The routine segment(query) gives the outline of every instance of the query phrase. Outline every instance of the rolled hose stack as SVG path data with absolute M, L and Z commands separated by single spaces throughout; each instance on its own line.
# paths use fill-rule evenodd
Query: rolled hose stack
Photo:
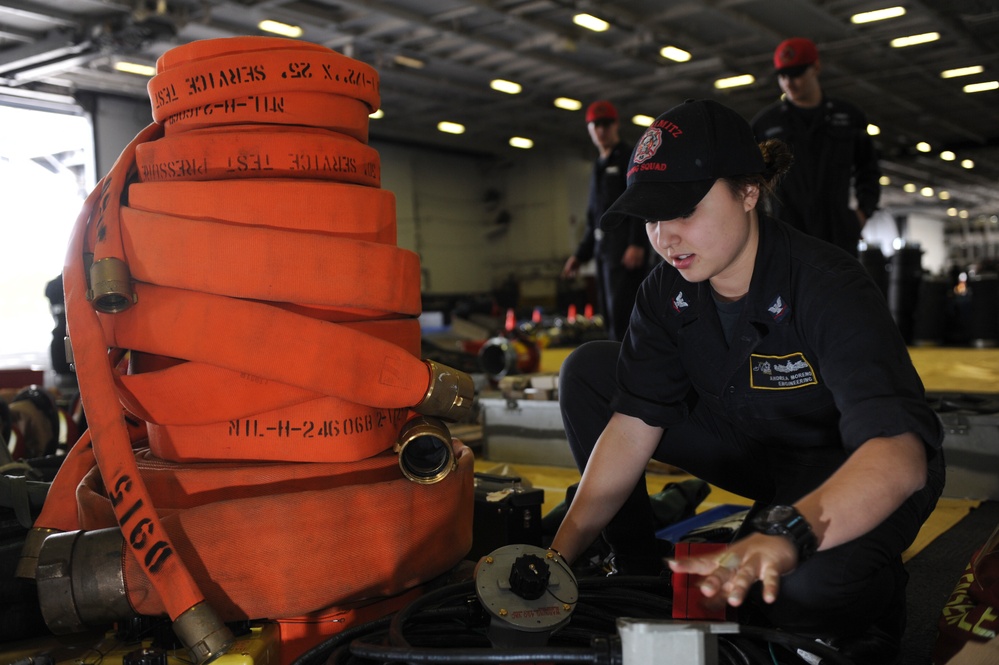
M 26 548 L 19 574 L 38 578 L 40 595 L 75 598 L 75 607 L 41 602 L 54 632 L 76 631 L 130 609 L 141 615 L 167 615 L 197 661 L 209 661 L 228 648 L 227 620 L 294 617 L 380 601 L 414 589 L 458 563 L 471 547 L 472 455 L 437 419 L 458 420 L 471 406 L 471 382 L 465 375 L 420 359 L 420 276 L 418 256 L 396 246 L 394 197 L 380 187 L 380 158 L 366 143 L 368 114 L 379 105 L 377 73 L 368 66 L 320 46 L 276 38 L 244 37 L 193 42 L 164 53 L 148 86 L 154 121 L 135 138 L 87 200 L 73 232 L 64 273 L 69 330 L 89 431 L 68 454 Z M 393 450 L 441 431 L 449 459 L 443 466 L 401 464 Z M 92 581 L 72 580 L 70 559 L 77 555 Z M 109 597 L 79 599 L 94 589 Z M 93 572 L 110 561 L 120 569 Z

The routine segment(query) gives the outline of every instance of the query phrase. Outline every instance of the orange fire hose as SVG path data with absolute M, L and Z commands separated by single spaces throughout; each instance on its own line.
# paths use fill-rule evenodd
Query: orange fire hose
M 121 575 L 128 607 L 141 614 L 167 614 L 198 663 L 210 660 L 228 648 L 228 619 L 292 617 L 404 593 L 444 572 L 466 554 L 471 545 L 472 463 L 470 451 L 446 436 L 456 470 L 414 480 L 392 451 L 399 439 L 437 425 L 415 412 L 456 420 L 471 406 L 470 379 L 420 358 L 420 273 L 418 256 L 396 246 L 394 198 L 381 190 L 378 154 L 365 144 L 368 112 L 378 106 L 377 75 L 372 68 L 322 47 L 280 39 L 248 37 L 194 42 L 163 54 L 149 88 L 155 122 L 137 135 L 87 200 L 72 234 L 64 275 L 69 330 L 89 431 L 69 453 L 34 529 L 40 536 L 39 571 L 48 541 L 58 552 L 84 551 L 83 541 L 49 535 L 74 530 L 124 540 Z M 60 627 L 75 625 L 90 608 L 53 612 Z M 249 100 L 285 100 L 262 108 Z

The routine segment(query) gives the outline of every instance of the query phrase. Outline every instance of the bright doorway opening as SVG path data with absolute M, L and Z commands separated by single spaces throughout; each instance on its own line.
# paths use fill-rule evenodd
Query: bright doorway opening
M 89 118 L 78 114 L 43 111 L 0 105 L 0 261 L 0 369 L 17 368 L 51 369 L 50 348 L 55 321 L 46 292 L 46 285 L 61 274 L 71 230 L 84 200 L 95 184 L 95 163 L 92 126 Z

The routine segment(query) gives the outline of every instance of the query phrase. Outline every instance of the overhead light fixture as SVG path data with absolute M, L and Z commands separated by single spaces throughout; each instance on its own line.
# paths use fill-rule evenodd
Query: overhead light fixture
M 973 66 L 969 66 L 942 71 L 940 74 L 941 77 L 946 79 L 978 74 L 984 72 L 984 67 L 980 65 Z
M 533 147 L 534 143 L 531 139 L 523 137 L 515 136 L 509 139 L 509 145 L 516 148 L 525 149 L 529 149 Z
M 655 119 L 650 116 L 642 114 L 638 114 L 632 117 L 632 123 L 638 126 L 647 127 L 653 123 Z
M 297 38 L 302 36 L 304 30 L 300 27 L 273 20 L 267 19 L 259 22 L 257 28 L 263 31 L 291 38 Z
M 463 124 L 447 121 L 440 121 L 437 126 L 438 130 L 445 133 L 456 134 L 464 134 L 465 128 Z
M 393 57 L 393 60 L 396 64 L 415 69 L 419 69 L 424 67 L 425 63 L 421 60 L 400 54 Z
M 890 45 L 895 48 L 902 48 L 936 41 L 940 39 L 940 33 L 936 32 L 931 32 L 901 37 L 891 40 Z
M 714 87 L 717 89 L 725 89 L 749 85 L 755 82 L 755 77 L 749 74 L 740 75 L 719 79 L 714 82 Z
M 891 183 L 891 179 L 886 175 L 881 175 L 879 179 L 879 184 L 882 186 L 889 186 Z
M 920 192 L 921 195 L 928 198 L 934 196 L 934 191 L 932 187 L 926 186 L 921 189 Z
M 947 215 L 951 217 L 957 216 L 958 212 L 956 208 L 951 207 L 947 209 Z
M 948 150 L 946 151 L 942 151 L 939 156 L 942 160 L 947 161 L 953 161 L 957 158 L 954 152 Z
M 384 117 L 384 113 L 382 109 L 379 109 L 368 115 L 370 119 L 380 119 Z
M 907 183 L 903 186 L 903 190 L 908 193 L 914 193 L 918 190 L 917 189 L 916 185 L 912 183 Z
M 610 26 L 608 22 L 589 14 L 583 13 L 574 15 L 573 19 L 573 23 L 587 29 L 596 32 L 602 32 L 608 30 Z
M 859 13 L 851 16 L 851 22 L 855 24 L 864 24 L 903 16 L 906 12 L 905 8 L 900 6 L 895 6 L 882 9 Z
M 874 124 L 867 124 L 867 134 L 870 136 L 875 136 L 880 135 L 881 131 L 879 126 Z
M 677 62 L 687 62 L 693 57 L 689 52 L 674 46 L 664 46 L 659 52 L 662 57 Z
M 963 159 L 960 164 L 963 168 L 968 169 L 973 169 L 975 165 L 973 160 L 969 159 Z
M 558 97 L 553 102 L 554 106 L 561 109 L 571 111 L 579 111 L 582 107 L 582 102 L 575 99 L 564 97 Z
M 156 75 L 156 68 L 153 66 L 130 62 L 124 61 L 119 61 L 114 64 L 114 69 L 121 72 L 150 77 Z
M 995 80 L 991 81 L 965 85 L 962 90 L 966 93 L 974 93 L 999 89 L 999 81 Z
M 967 219 L 969 218 L 969 214 L 967 210 L 961 210 L 958 212 L 958 216 L 962 219 Z
M 516 82 L 500 79 L 495 79 L 490 82 L 490 87 L 495 90 L 509 94 L 519 94 L 522 90 L 522 86 Z
M 950 200 L 951 196 L 950 192 L 945 190 L 943 190 L 938 193 L 938 198 L 941 200 Z
M 915 145 L 916 150 L 920 152 L 927 153 L 931 151 L 931 145 L 926 142 L 920 142 Z

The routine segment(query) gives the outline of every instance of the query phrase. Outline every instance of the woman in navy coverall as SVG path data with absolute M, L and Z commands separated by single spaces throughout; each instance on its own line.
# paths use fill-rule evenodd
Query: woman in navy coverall
M 624 343 L 593 342 L 572 352 L 560 372 L 560 401 L 570 445 L 582 474 L 581 483 L 551 547 L 571 562 L 603 532 L 624 572 L 655 573 L 653 520 L 643 475 L 653 457 L 755 502 L 743 534 L 721 554 L 668 562 L 674 572 L 700 575 L 703 594 L 739 608 L 740 622 L 762 624 L 824 638 L 860 662 L 892 663 L 904 629 L 906 576 L 900 557 L 933 509 L 944 485 L 943 432 L 881 293 L 856 259 L 757 210 L 791 160 L 782 143 L 770 142 L 758 146 L 747 123 L 730 109 L 711 101 L 689 102 L 669 110 L 653 123 L 632 154 L 626 192 L 603 218 L 603 224 L 644 223 L 654 249 L 665 259 L 643 282 Z M 753 516 L 774 505 L 792 506 L 807 533 L 784 537 L 748 528 Z

